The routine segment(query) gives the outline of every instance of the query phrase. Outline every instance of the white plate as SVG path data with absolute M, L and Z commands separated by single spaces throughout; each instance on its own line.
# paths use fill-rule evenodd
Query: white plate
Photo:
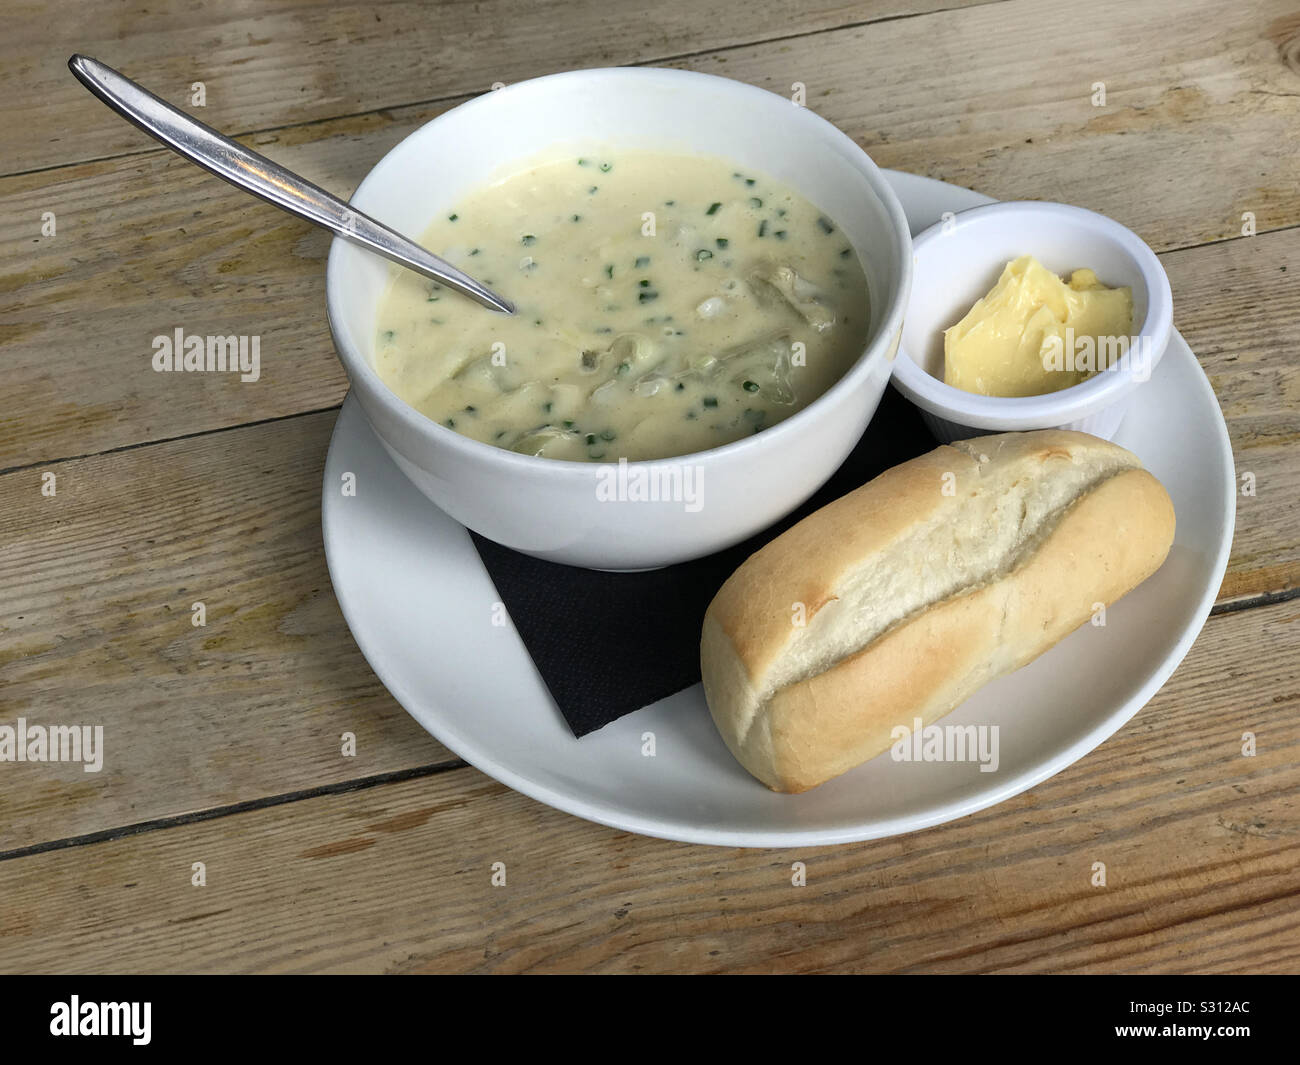
M 999 726 L 1000 769 L 984 774 L 975 763 L 895 762 L 886 754 L 802 796 L 772 794 L 736 764 L 714 729 L 699 685 L 619 720 L 579 741 L 573 737 L 512 626 L 491 625 L 497 594 L 464 528 L 432 505 L 399 472 L 376 442 L 354 400 L 346 400 L 335 428 L 325 468 L 322 511 L 325 549 L 335 593 L 359 647 L 384 685 L 421 725 L 467 762 L 526 795 L 581 817 L 637 833 L 714 845 L 780 847 L 826 845 L 894 835 L 955 819 L 1024 791 L 1083 757 L 1128 721 L 1164 683 L 1187 652 L 1209 613 L 1226 567 L 1234 523 L 1235 475 L 1228 434 L 1212 389 L 1185 341 L 1177 334 L 1115 441 L 1134 451 L 1166 486 L 1177 510 L 1177 536 L 1163 569 L 1108 611 L 1105 627 L 1086 625 L 1030 665 L 985 687 L 943 722 Z M 951 212 L 991 201 L 982 195 L 928 179 L 889 172 L 914 234 Z M 341 495 L 343 473 L 356 473 L 356 497 Z M 644 733 L 654 733 L 655 756 L 642 755 Z

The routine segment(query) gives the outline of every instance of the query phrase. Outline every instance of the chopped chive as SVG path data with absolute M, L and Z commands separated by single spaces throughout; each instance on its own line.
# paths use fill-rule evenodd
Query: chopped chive
M 757 392 L 759 388 L 758 384 L 750 380 L 743 381 L 742 387 L 749 392 Z
M 605 266 L 605 273 L 608 279 L 612 279 L 614 275 L 614 268 L 612 264 Z
M 588 433 L 585 438 L 587 446 L 595 445 L 596 441 L 596 435 L 592 433 Z
M 749 205 L 756 209 L 763 207 L 763 202 L 760 198 L 754 197 L 749 199 Z
M 744 180 L 746 185 L 752 187 L 755 183 L 757 179 L 751 178 L 745 178 Z
M 577 158 L 577 165 L 582 166 L 586 166 L 590 165 L 589 161 L 584 158 Z
M 571 217 L 571 221 L 576 222 L 574 223 L 581 221 L 581 216 L 578 214 L 573 214 Z
M 454 222 L 458 221 L 458 214 L 453 213 L 448 216 L 449 221 Z
M 727 238 L 716 238 L 715 244 L 721 249 L 728 247 L 729 241 Z
M 622 361 L 616 369 L 616 374 L 626 374 L 630 369 L 630 364 Z
M 446 425 L 451 428 L 455 428 L 455 422 L 453 418 L 448 418 L 446 421 Z
M 612 164 L 608 162 L 603 162 L 599 165 L 599 169 L 603 172 L 609 172 L 612 168 Z
M 767 220 L 761 220 L 757 232 L 758 237 L 765 237 L 767 226 Z
M 701 262 L 713 258 L 713 252 L 707 249 L 699 249 L 696 254 L 696 259 Z
M 608 442 L 615 439 L 616 435 L 612 430 L 606 429 L 599 434 L 601 439 Z
M 712 396 L 703 397 L 703 406 L 707 408 L 716 408 L 718 404 L 717 398 Z
M 552 401 L 548 401 L 542 404 L 542 410 L 546 413 L 550 413 L 553 405 Z
M 639 302 L 644 303 L 650 302 L 658 298 L 658 293 L 651 290 L 639 292 L 638 296 Z
M 470 251 L 470 256 L 477 256 L 480 252 L 480 248 L 475 248 Z
M 706 215 L 714 215 L 719 210 L 722 205 L 721 202 L 713 202 L 706 211 Z
M 395 330 L 385 330 L 383 334 L 384 341 L 392 341 L 395 336 Z
M 778 230 L 773 233 L 775 237 L 780 240 L 785 240 L 787 237 L 787 230 Z
M 851 249 L 846 247 L 840 251 L 840 258 L 849 258 L 851 254 Z
M 467 405 L 464 409 L 465 412 L 472 413 L 476 413 L 476 407 L 473 405 Z
M 588 194 L 593 194 L 598 190 L 598 186 L 594 185 L 588 188 Z
M 634 267 L 639 269 L 648 266 L 651 260 L 649 256 L 641 256 L 636 258 L 634 263 Z
M 569 430 L 573 429 L 575 422 L 571 419 L 567 419 L 562 422 L 563 427 Z
M 677 382 L 675 390 L 680 392 L 685 390 L 685 384 L 681 382 Z
M 834 231 L 834 225 L 824 216 L 819 216 L 817 222 L 824 233 L 829 234 Z
M 647 279 L 642 279 L 639 283 L 640 288 L 646 288 L 650 287 L 650 281 Z
M 537 237 L 532 234 L 525 234 L 521 239 L 521 243 L 525 246 L 530 246 L 536 243 Z
M 605 458 L 605 451 L 603 450 L 589 450 L 588 454 L 591 459 L 598 460 Z

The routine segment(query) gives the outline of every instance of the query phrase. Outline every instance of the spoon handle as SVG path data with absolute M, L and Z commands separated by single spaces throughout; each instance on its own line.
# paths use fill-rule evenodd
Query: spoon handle
M 513 314 L 514 306 L 457 268 L 312 183 L 230 139 L 175 108 L 111 68 L 88 56 L 72 55 L 68 68 L 89 90 L 112 109 L 169 148 L 217 176 L 298 217 L 325 228 L 392 261 L 431 278 L 493 310 Z

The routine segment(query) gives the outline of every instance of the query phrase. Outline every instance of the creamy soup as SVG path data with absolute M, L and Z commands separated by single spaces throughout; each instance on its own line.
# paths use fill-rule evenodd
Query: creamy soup
M 844 374 L 865 348 L 869 314 L 866 280 L 854 250 L 835 222 L 799 194 L 757 173 L 716 158 L 622 151 L 546 162 L 478 190 L 436 220 L 422 237 L 425 245 L 517 304 L 515 316 L 498 315 L 410 271 L 399 271 L 380 309 L 374 368 L 399 397 L 432 419 L 474 439 L 526 454 L 580 461 L 663 458 L 705 450 L 757 433 L 806 406 Z

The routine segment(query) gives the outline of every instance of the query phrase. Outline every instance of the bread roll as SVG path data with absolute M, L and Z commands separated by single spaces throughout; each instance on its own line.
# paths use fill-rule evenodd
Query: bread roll
M 755 553 L 727 580 L 707 610 L 702 633 L 701 664 L 705 693 L 714 721 L 732 753 L 750 773 L 775 791 L 801 793 L 889 749 L 894 727 L 940 719 L 988 681 L 1027 664 L 1091 617 L 1096 603 L 1111 604 L 1158 569 L 1172 544 L 1176 516 L 1165 489 L 1129 451 L 1084 433 L 1047 430 L 987 436 L 955 442 L 900 465 L 809 516 Z

